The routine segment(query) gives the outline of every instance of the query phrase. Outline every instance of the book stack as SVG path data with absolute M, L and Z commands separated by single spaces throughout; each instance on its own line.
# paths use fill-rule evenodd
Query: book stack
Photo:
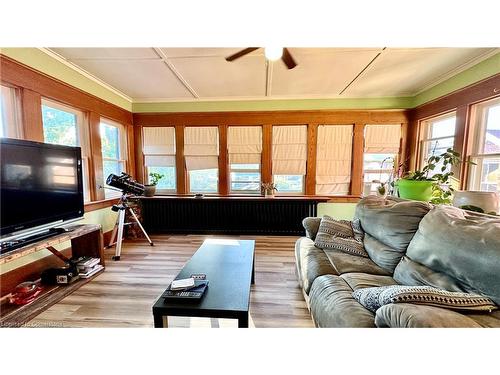
M 92 276 L 104 268 L 100 263 L 100 259 L 98 258 L 86 257 L 82 257 L 77 260 L 76 265 L 79 272 L 80 278 L 88 278 Z

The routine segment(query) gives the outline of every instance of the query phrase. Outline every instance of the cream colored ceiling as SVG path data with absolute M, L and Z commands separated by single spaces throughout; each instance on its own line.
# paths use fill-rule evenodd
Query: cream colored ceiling
M 490 48 L 289 48 L 298 65 L 293 69 L 288 71 L 281 60 L 267 63 L 262 48 L 232 62 L 225 61 L 225 57 L 243 48 L 51 48 L 47 50 L 55 53 L 67 63 L 118 91 L 135 102 L 189 100 L 217 100 L 283 98 L 319 98 L 412 96 L 448 78 L 494 54 L 499 50 Z

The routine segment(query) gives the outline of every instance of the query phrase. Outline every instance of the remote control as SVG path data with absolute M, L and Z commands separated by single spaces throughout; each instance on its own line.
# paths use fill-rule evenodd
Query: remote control
M 201 274 L 202 273 L 198 274 L 192 274 L 190 277 L 196 280 L 205 280 L 206 278 L 206 274 Z

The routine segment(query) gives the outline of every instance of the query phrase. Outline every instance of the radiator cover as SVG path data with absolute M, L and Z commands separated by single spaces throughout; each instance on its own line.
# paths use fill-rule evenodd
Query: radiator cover
M 310 216 L 316 216 L 318 203 L 326 201 L 326 199 L 298 198 L 224 198 L 220 197 L 206 198 L 199 198 L 185 197 L 181 198 L 167 197 L 154 197 L 152 198 L 141 198 L 143 222 L 145 229 L 150 233 L 195 234 L 243 234 L 266 235 L 304 235 L 304 229 L 301 223 L 304 218 Z

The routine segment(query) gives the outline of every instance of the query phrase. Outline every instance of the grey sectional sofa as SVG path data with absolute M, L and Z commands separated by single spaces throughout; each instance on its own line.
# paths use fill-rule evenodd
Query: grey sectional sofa
M 352 292 L 360 288 L 400 284 L 405 285 L 427 285 L 450 291 L 458 291 L 483 294 L 500 306 L 500 218 L 473 213 L 448 206 L 433 206 L 427 203 L 390 198 L 385 199 L 371 196 L 362 199 L 357 206 L 355 216 L 360 219 L 361 225 L 365 232 L 364 245 L 369 258 L 352 255 L 336 250 L 323 250 L 314 246 L 314 241 L 321 218 L 306 218 L 303 223 L 306 230 L 306 236 L 298 240 L 295 248 L 298 279 L 316 327 L 500 327 L 500 311 L 486 312 L 459 312 L 439 307 L 404 303 L 390 304 L 380 308 L 374 313 L 366 309 L 352 297 Z

